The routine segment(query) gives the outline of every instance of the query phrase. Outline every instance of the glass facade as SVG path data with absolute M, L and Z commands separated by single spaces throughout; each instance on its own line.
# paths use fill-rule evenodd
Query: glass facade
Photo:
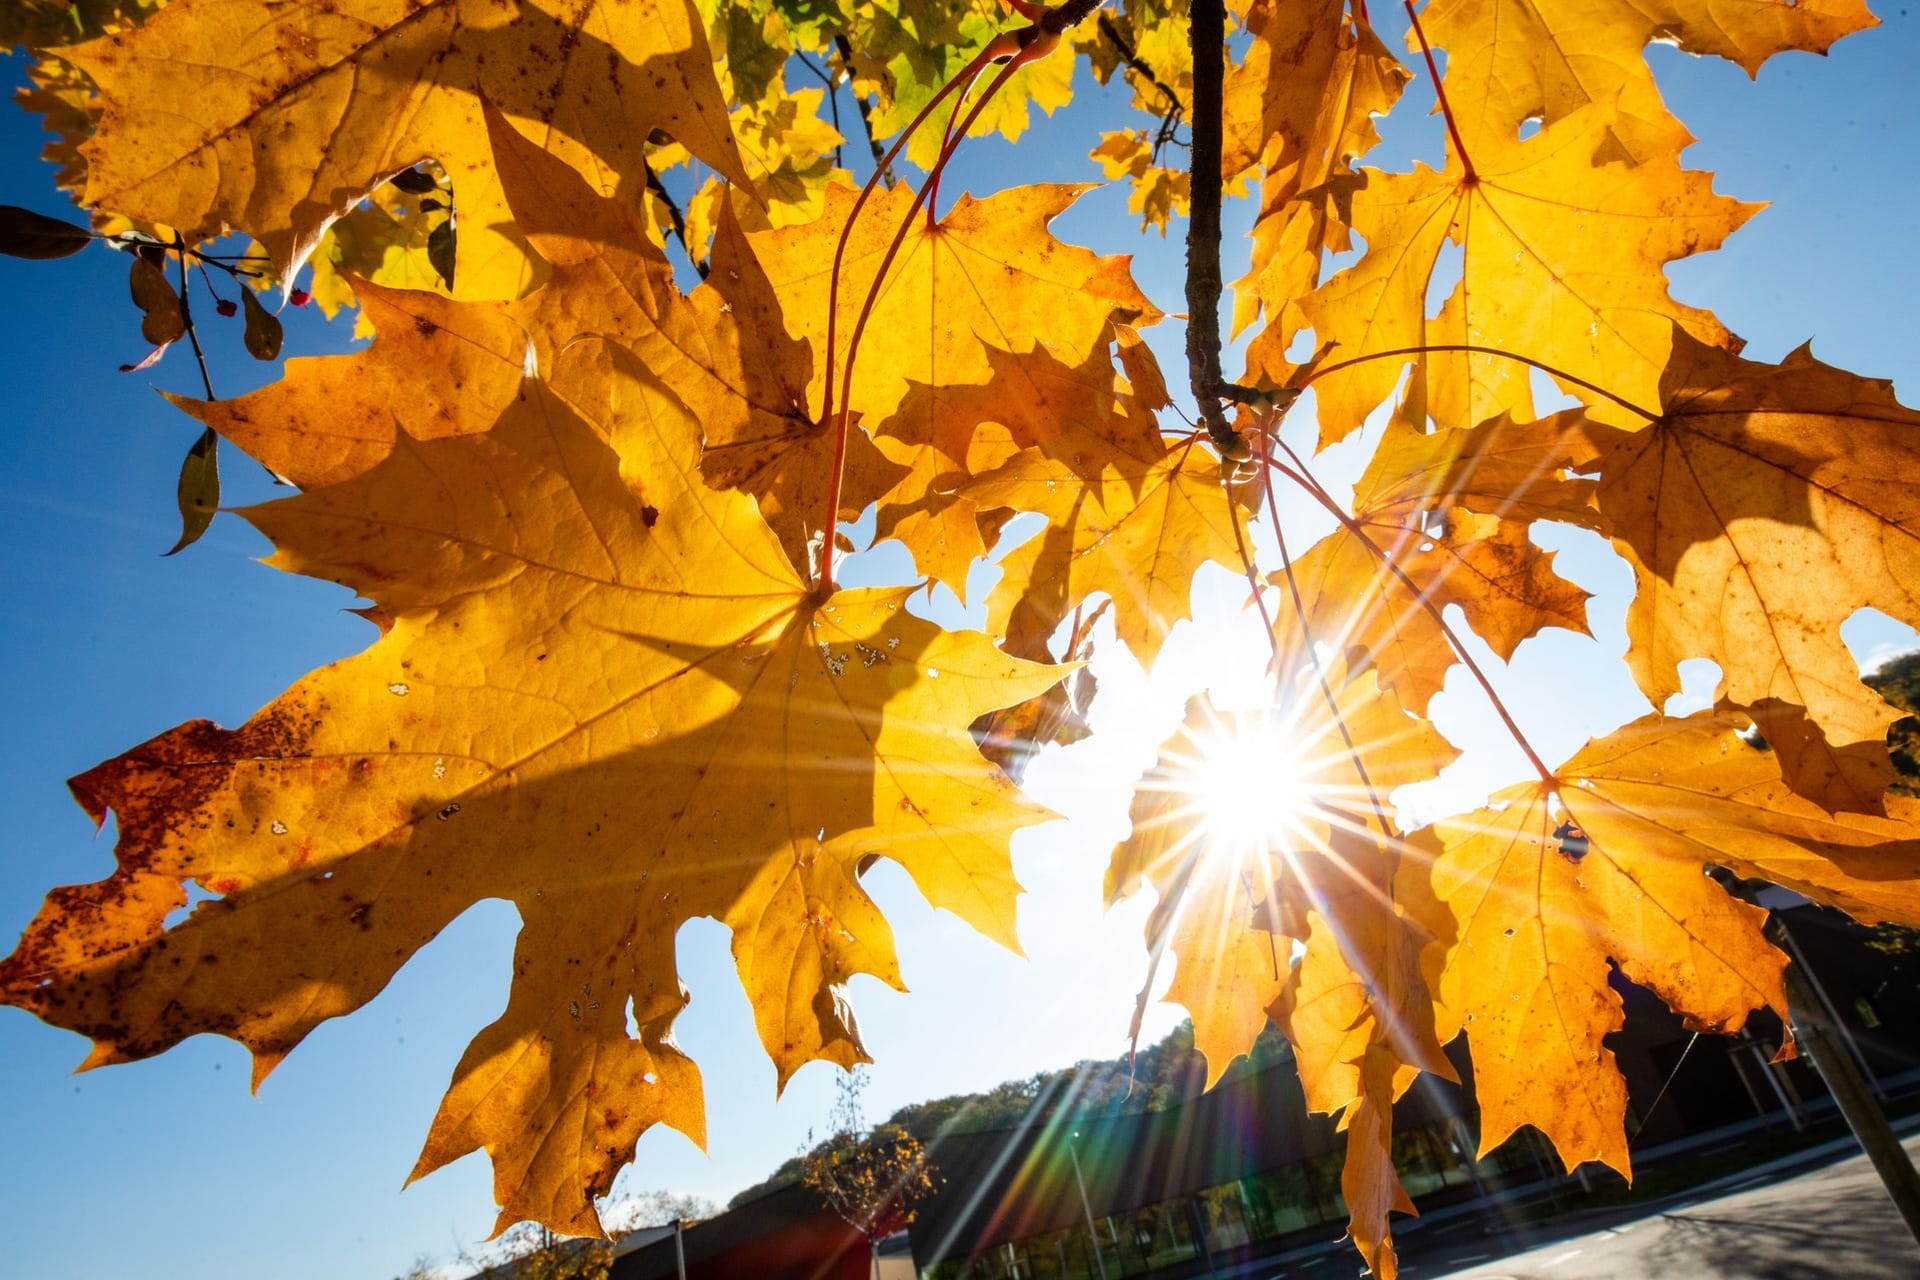
M 1094 1221 L 1108 1280 L 1139 1276 L 1208 1256 L 1219 1258 L 1322 1226 L 1342 1231 L 1348 1213 L 1339 1185 L 1344 1152 L 1335 1151 L 1298 1163 L 1253 1174 L 1185 1196 L 1113 1214 Z M 1100 1274 L 1086 1224 L 989 1247 L 971 1259 L 951 1259 L 922 1269 L 923 1280 L 1096 1280 Z M 1466 1130 L 1447 1124 L 1434 1124 L 1394 1134 L 1394 1161 L 1409 1195 L 1416 1199 L 1472 1186 L 1476 1177 L 1462 1144 Z M 1540 1170 L 1536 1154 L 1526 1146 L 1532 1135 L 1523 1134 L 1477 1163 L 1480 1177 L 1490 1182 L 1531 1180 Z

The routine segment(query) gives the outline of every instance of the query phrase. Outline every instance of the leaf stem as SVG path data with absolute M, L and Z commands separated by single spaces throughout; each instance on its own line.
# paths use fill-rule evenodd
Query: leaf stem
M 1439 73 L 1418 13 L 1412 0 L 1402 0 L 1435 90 L 1437 101 L 1457 153 L 1461 159 L 1465 181 L 1470 184 L 1477 182 L 1478 175 L 1459 132 L 1455 117 Z
M 819 586 L 824 593 L 834 588 L 834 539 L 844 475 L 844 465 L 850 422 L 850 395 L 860 342 L 886 276 L 915 219 L 937 185 L 937 180 L 973 123 L 1022 63 L 1016 57 L 1009 59 L 963 119 L 954 137 L 949 139 L 902 220 L 878 266 L 864 298 L 848 344 L 848 352 L 842 373 L 841 392 L 835 423 L 835 446 L 823 525 L 824 535 Z M 847 236 L 843 227 L 840 249 L 836 251 L 831 306 L 836 307 L 841 255 Z M 929 105 L 930 110 L 961 78 L 956 76 Z M 924 119 L 928 109 L 923 109 L 914 126 Z M 833 311 L 829 312 L 829 331 L 833 329 Z M 907 135 L 893 149 L 896 153 Z
M 822 422 L 834 417 L 834 376 L 836 360 L 837 300 L 845 249 L 859 215 L 883 175 L 889 173 L 894 160 L 935 108 L 962 83 L 968 83 L 986 61 L 987 50 L 983 49 L 971 62 L 944 85 L 915 116 L 888 150 L 878 158 L 874 172 L 860 190 L 837 239 L 831 271 L 828 302 L 826 347 L 823 358 L 825 373 L 822 414 Z
M 1282 671 L 1282 657 L 1274 621 L 1265 601 L 1255 564 L 1247 544 L 1240 520 L 1236 517 L 1231 520 L 1237 552 L 1243 568 L 1252 599 L 1268 636 L 1271 653 L 1270 669 L 1275 684 L 1276 700 L 1284 696 L 1284 685 Z
M 855 358 L 865 325 L 882 284 L 916 213 L 937 189 L 941 174 L 978 116 L 1018 68 L 1053 51 L 1063 34 L 1099 7 L 1103 0 L 1066 0 L 1060 5 L 1045 9 L 1031 26 L 1002 34 L 991 41 L 921 109 L 877 163 L 875 172 L 862 188 L 838 237 L 830 277 L 822 420 L 835 420 L 835 442 L 826 502 L 819 589 L 832 591 L 836 530 L 850 420 L 848 402 Z M 939 155 L 875 273 L 850 340 L 837 418 L 834 412 L 833 387 L 839 286 L 846 245 L 858 214 L 903 147 L 933 111 L 957 86 L 966 92 L 986 65 L 998 61 L 1006 64 L 955 130 L 951 125 Z M 851 58 L 851 47 L 838 37 L 844 57 Z
M 1443 343 L 1390 349 L 1357 356 L 1313 369 L 1301 383 L 1303 388 L 1324 377 L 1348 368 L 1378 360 L 1450 352 L 1486 355 L 1508 359 L 1537 369 L 1551 376 L 1594 393 L 1652 422 L 1659 422 L 1661 415 L 1588 380 L 1534 358 L 1500 348 L 1470 343 Z
M 1275 437 L 1275 441 L 1294 463 L 1292 469 L 1261 452 L 1265 465 L 1290 479 L 1332 515 L 1345 531 L 1355 538 L 1411 593 L 1415 600 L 1437 625 L 1453 650 L 1481 686 L 1494 710 L 1543 783 L 1554 786 L 1555 776 L 1531 745 L 1483 670 L 1427 592 L 1414 583 L 1370 537 L 1356 519 L 1345 512 L 1318 483 L 1299 456 L 1283 441 Z
M 952 147 L 955 130 L 968 97 L 981 72 L 977 72 L 962 87 L 955 97 L 953 107 L 943 133 L 940 154 L 944 155 Z M 930 193 L 926 203 L 925 215 L 927 230 L 932 231 L 937 222 L 937 211 L 940 175 L 936 172 L 930 177 L 928 185 Z
M 1386 813 L 1343 716 L 1320 657 L 1277 509 L 1277 502 L 1269 476 L 1264 486 L 1266 505 L 1280 555 L 1283 572 L 1307 652 L 1326 706 L 1346 749 L 1349 759 L 1364 790 L 1383 834 L 1391 837 Z M 1268 431 L 1256 431 L 1257 460 L 1264 467 L 1271 467 L 1267 447 Z M 1277 674 L 1281 664 L 1277 633 L 1273 637 L 1274 661 Z

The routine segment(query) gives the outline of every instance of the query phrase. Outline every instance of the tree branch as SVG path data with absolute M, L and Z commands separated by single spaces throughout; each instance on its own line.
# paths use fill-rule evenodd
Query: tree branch
M 846 34 L 835 34 L 834 43 L 847 76 L 849 91 L 856 105 L 876 169 L 882 168 L 884 164 L 884 151 L 875 135 L 872 124 L 870 107 L 865 98 L 852 88 L 852 65 L 854 51 Z M 883 183 L 890 191 L 898 178 L 888 169 L 882 176 Z
M 649 163 L 645 168 L 647 189 L 665 205 L 669 216 L 671 229 L 680 242 L 690 261 L 702 279 L 707 277 L 709 268 L 694 251 L 688 240 L 683 213 L 661 181 L 656 172 Z
M 1104 0 L 1065 0 L 1065 2 L 1044 11 L 1036 24 L 1042 31 L 1052 35 L 1062 35 L 1100 7 Z
M 1167 118 L 1179 119 L 1185 112 L 1176 92 L 1161 80 L 1154 69 L 1139 57 L 1136 49 L 1107 13 L 1101 12 L 1098 21 L 1098 29 L 1116 48 L 1125 64 L 1137 73 L 1162 95 L 1168 104 Z
M 1190 155 L 1190 209 L 1187 246 L 1188 351 L 1191 387 L 1208 434 L 1222 449 L 1237 447 L 1240 440 L 1227 423 L 1221 405 L 1221 348 L 1219 304 L 1223 289 L 1219 257 L 1222 187 L 1221 170 L 1225 24 L 1224 0 L 1193 0 L 1190 24 L 1190 43 L 1193 65 L 1192 147 Z
M 837 84 L 834 78 L 826 71 L 817 66 L 803 53 L 795 53 L 799 62 L 825 85 L 826 99 L 830 108 L 831 121 L 836 133 L 844 137 L 838 103 Z M 834 150 L 834 167 L 844 169 L 843 143 L 836 143 Z
M 210 402 L 217 398 L 212 387 L 207 364 L 197 333 L 197 328 L 191 312 L 188 266 L 189 250 L 180 234 L 176 231 L 172 247 L 177 256 L 178 270 L 178 290 L 182 321 L 196 361 L 205 393 L 206 400 Z

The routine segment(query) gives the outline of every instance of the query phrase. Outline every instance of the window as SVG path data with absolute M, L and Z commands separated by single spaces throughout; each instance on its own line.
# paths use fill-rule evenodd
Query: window
M 1470 1174 L 1449 1143 L 1445 1124 L 1403 1131 L 1394 1135 L 1393 1159 L 1408 1195 L 1415 1198 L 1470 1180 Z
M 1347 1218 L 1348 1210 L 1341 1189 L 1341 1175 L 1344 1163 L 1344 1151 L 1336 1151 L 1307 1161 L 1304 1166 L 1311 1186 L 1319 1221 L 1333 1221 Z
M 1223 1251 L 1235 1249 L 1247 1244 L 1252 1238 L 1242 1187 L 1237 1181 L 1201 1191 L 1196 1198 L 1206 1225 L 1207 1242 L 1210 1250 Z
M 1320 1219 L 1306 1172 L 1302 1166 L 1292 1165 L 1243 1179 L 1251 1227 L 1255 1238 L 1266 1239 L 1283 1236 L 1316 1224 Z
M 1141 1270 L 1150 1270 L 1193 1259 L 1199 1253 L 1193 1238 L 1184 1200 L 1172 1200 L 1141 1209 L 1133 1215 L 1134 1237 L 1137 1252 L 1142 1260 Z

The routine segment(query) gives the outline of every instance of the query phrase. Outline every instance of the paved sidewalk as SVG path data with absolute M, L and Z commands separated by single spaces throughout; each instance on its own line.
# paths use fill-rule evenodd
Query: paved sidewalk
M 1597 1222 L 1594 1229 L 1505 1256 L 1507 1245 L 1472 1228 L 1409 1235 L 1401 1275 L 1419 1280 L 1629 1280 L 1636 1277 L 1713 1280 L 1909 1280 L 1920 1277 L 1920 1254 L 1864 1156 L 1856 1155 L 1807 1172 L 1755 1173 L 1724 1186 L 1650 1207 L 1626 1208 Z M 1344 1268 L 1318 1266 L 1309 1275 L 1340 1275 Z M 1910 1155 L 1920 1155 L 1920 1136 L 1906 1142 Z

